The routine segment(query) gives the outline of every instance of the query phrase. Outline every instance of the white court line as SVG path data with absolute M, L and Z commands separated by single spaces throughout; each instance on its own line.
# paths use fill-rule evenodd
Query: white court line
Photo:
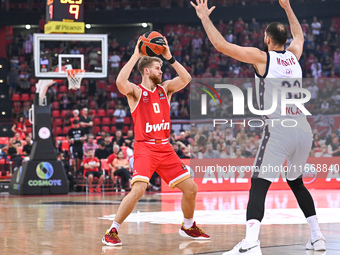
M 244 224 L 245 222 L 246 210 L 205 210 L 207 211 L 200 210 L 195 212 L 194 218 L 201 224 L 216 225 Z M 139 212 L 133 213 L 128 216 L 125 222 L 131 222 L 140 223 L 147 222 L 155 224 L 181 224 L 183 219 L 183 215 L 181 211 L 150 212 Z M 306 220 L 301 210 L 296 208 L 290 209 L 266 209 L 264 218 L 262 222 L 263 225 L 280 224 L 280 225 L 291 224 L 305 224 Z M 340 223 L 340 208 L 318 208 L 317 211 L 318 219 L 319 223 Z M 98 219 L 110 220 L 114 220 L 115 214 L 110 215 L 105 215 Z

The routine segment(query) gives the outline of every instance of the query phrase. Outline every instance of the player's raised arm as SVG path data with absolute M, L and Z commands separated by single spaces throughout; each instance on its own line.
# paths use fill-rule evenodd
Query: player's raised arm
M 190 82 L 192 77 L 191 76 L 185 68 L 178 62 L 174 60 L 170 51 L 166 38 L 164 36 L 164 40 L 166 44 L 167 45 L 164 45 L 165 49 L 162 54 L 162 55 L 166 60 L 170 60 L 170 62 L 172 66 L 176 71 L 178 75 L 178 76 L 172 79 L 173 80 L 164 81 L 162 85 L 167 92 L 168 96 L 169 95 L 182 89 Z
M 220 52 L 224 54 L 242 62 L 251 64 L 255 65 L 261 64 L 265 64 L 267 60 L 267 56 L 265 52 L 258 49 L 254 47 L 244 47 L 234 44 L 227 42 L 216 28 L 210 19 L 209 16 L 215 8 L 215 5 L 209 9 L 207 5 L 208 0 L 196 0 L 197 6 L 191 1 L 191 5 L 195 8 L 197 15 L 200 19 L 207 34 L 209 39 L 215 48 Z
M 290 44 L 290 46 L 286 49 L 294 53 L 299 60 L 301 56 L 303 51 L 304 38 L 302 29 L 300 24 L 291 7 L 290 4 L 289 0 L 279 0 L 279 2 L 282 8 L 286 11 L 287 17 L 289 21 L 292 37 L 293 35 L 293 40 Z
M 116 82 L 119 92 L 123 94 L 124 95 L 133 95 L 135 92 L 137 88 L 135 84 L 130 82 L 128 79 L 133 69 L 133 68 L 137 62 L 143 55 L 140 51 L 138 46 L 141 40 L 139 38 L 135 47 L 134 53 L 133 54 L 129 60 L 124 66 L 119 73 L 117 77 Z

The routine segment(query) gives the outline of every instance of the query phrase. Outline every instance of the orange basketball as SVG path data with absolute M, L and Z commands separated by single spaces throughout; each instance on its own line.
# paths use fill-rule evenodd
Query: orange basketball
M 165 42 L 162 35 L 158 32 L 154 31 L 150 31 L 142 35 L 141 40 L 139 47 L 143 54 L 147 55 L 148 56 L 154 56 L 162 54 L 165 48 L 164 49 Z

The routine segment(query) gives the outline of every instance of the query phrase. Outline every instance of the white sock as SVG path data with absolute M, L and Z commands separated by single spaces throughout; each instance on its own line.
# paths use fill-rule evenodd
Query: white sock
M 316 239 L 322 236 L 321 230 L 320 230 L 317 217 L 318 216 L 314 215 L 307 218 L 306 219 L 309 225 L 311 232 L 311 240 Z
M 184 228 L 186 228 L 187 229 L 192 227 L 194 221 L 193 218 L 188 219 L 184 218 Z
M 120 226 L 120 224 L 114 221 L 113 220 L 112 226 L 111 224 L 110 231 L 112 228 L 116 228 L 117 232 Z
M 252 243 L 257 241 L 259 239 L 260 225 L 261 225 L 260 221 L 259 221 L 255 219 L 251 219 L 253 220 L 248 220 L 246 223 L 246 235 L 245 239 L 248 243 Z

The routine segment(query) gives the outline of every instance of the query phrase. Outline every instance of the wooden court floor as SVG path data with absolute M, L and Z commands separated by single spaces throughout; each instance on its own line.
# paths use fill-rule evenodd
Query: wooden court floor
M 61 196 L 12 196 L 4 193 L 0 193 L 0 255 L 25 254 L 40 255 L 117 254 L 221 254 L 235 245 L 245 237 L 245 210 L 248 198 L 248 192 L 202 192 L 197 195 L 197 201 L 195 219 L 198 225 L 211 235 L 211 241 L 205 242 L 182 238 L 178 233 L 182 217 L 180 209 L 181 194 L 147 193 L 137 205 L 133 213 L 120 228 L 119 233 L 123 245 L 117 248 L 102 245 L 101 239 L 105 231 L 110 225 L 119 204 L 125 194 L 115 193 L 96 194 L 88 196 L 78 193 Z M 263 255 L 276 254 L 289 254 L 326 255 L 340 254 L 340 190 L 312 190 L 318 210 L 318 216 L 322 230 L 327 240 L 327 252 L 307 252 L 304 247 L 309 237 L 309 229 L 302 214 L 297 207 L 295 199 L 290 191 L 269 191 L 266 202 L 266 215 L 263 221 L 260 237 Z

